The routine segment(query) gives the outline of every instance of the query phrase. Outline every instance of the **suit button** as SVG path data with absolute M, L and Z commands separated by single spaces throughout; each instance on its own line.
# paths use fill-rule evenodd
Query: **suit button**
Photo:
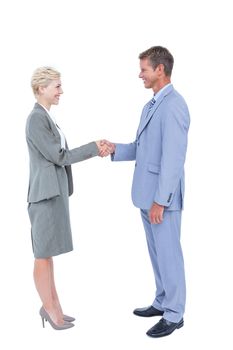
M 138 141 L 137 145 L 139 146 L 140 144 Z
M 135 163 L 135 168 L 137 165 L 137 163 Z

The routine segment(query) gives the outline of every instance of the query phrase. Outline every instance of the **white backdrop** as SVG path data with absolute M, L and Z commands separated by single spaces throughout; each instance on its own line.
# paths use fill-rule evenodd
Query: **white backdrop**
M 1 157 L 1 211 L 0 262 L 1 280 L 0 347 L 6 349 L 20 348 L 47 349 L 75 348 L 84 350 L 91 349 L 169 349 L 173 348 L 181 350 L 228 345 L 233 343 L 231 338 L 232 318 L 232 205 L 232 91 L 232 17 L 229 0 L 176 1 L 128 0 L 109 1 L 105 0 L 60 0 L 7 0 L 0 4 L 1 82 L 0 86 L 1 106 L 1 131 L 0 135 Z M 53 109 L 71 147 L 76 147 L 90 141 L 105 138 L 118 142 L 130 142 L 134 139 L 142 107 L 152 97 L 152 92 L 144 89 L 143 84 L 138 78 L 139 70 L 138 54 L 153 45 L 163 45 L 173 53 L 175 62 L 172 80 L 175 87 L 185 98 L 190 108 L 191 122 L 186 168 L 186 195 L 182 229 L 182 241 L 185 260 L 187 284 L 187 304 L 184 327 L 165 339 L 149 339 L 144 333 L 158 320 L 136 318 L 132 313 L 133 308 L 149 305 L 154 298 L 154 282 L 139 212 L 131 203 L 130 190 L 134 163 L 111 163 L 109 159 L 96 158 L 73 166 L 75 192 L 70 201 L 73 236 L 75 248 L 74 252 L 55 258 L 55 270 L 58 288 L 64 310 L 69 314 L 77 316 L 76 327 L 65 332 L 55 332 L 49 326 L 42 328 L 38 313 L 40 302 L 35 290 L 32 278 L 33 255 L 31 249 L 29 220 L 27 214 L 28 157 L 24 132 L 26 119 L 34 104 L 34 99 L 30 87 L 30 78 L 34 69 L 42 65 L 51 65 L 61 71 L 64 92 L 59 105 Z

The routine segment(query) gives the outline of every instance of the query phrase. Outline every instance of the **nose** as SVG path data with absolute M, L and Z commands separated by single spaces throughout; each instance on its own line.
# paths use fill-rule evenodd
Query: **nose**
M 142 72 L 139 73 L 139 78 L 140 78 L 144 77 L 142 76 Z
M 58 93 L 63 94 L 64 93 L 62 88 L 60 88 L 60 92 Z

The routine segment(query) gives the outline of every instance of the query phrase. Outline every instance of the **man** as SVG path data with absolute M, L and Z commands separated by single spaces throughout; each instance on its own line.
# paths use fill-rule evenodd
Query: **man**
M 154 46 L 139 55 L 141 70 L 139 76 L 143 81 L 145 88 L 153 90 L 154 94 L 153 99 L 144 106 L 135 142 L 128 144 L 112 144 L 106 141 L 112 148 L 112 161 L 136 160 L 132 188 L 132 198 L 134 205 L 140 209 L 156 284 L 156 293 L 152 306 L 134 309 L 134 314 L 143 317 L 162 316 L 159 322 L 154 325 L 146 334 L 152 337 L 161 337 L 171 334 L 174 330 L 182 327 L 184 323 L 183 318 L 185 307 L 185 299 L 186 293 L 184 267 L 182 251 L 180 240 L 181 212 L 183 207 L 184 189 L 184 167 L 187 145 L 187 137 L 190 121 L 188 108 L 183 98 L 173 87 L 171 83 L 171 75 L 174 61 L 172 55 L 165 47 Z

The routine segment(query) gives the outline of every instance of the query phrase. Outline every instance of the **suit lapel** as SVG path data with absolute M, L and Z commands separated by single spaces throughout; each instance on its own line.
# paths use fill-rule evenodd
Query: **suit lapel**
M 156 101 L 156 102 L 149 112 L 148 113 L 149 103 L 148 101 L 148 106 L 145 106 L 145 108 L 143 110 L 140 124 L 138 130 L 138 136 L 139 138 L 141 134 L 148 124 L 154 115 L 155 118 L 156 116 L 156 111 L 160 105 L 163 101 L 166 96 L 174 89 L 172 85 L 171 85 L 166 89 L 164 91 L 159 97 Z
M 49 121 L 50 126 L 52 130 L 52 131 L 55 135 L 60 137 L 60 135 L 56 127 L 56 126 L 51 118 L 47 112 L 40 104 L 36 103 L 35 106 L 35 108 L 40 110 L 40 111 L 44 112 L 46 116 Z

